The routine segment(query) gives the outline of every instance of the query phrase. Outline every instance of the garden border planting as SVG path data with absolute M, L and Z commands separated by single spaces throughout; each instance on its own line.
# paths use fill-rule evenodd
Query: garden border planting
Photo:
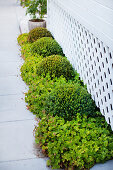
M 80 80 L 79 75 L 72 67 L 72 66 L 63 53 L 62 49 L 56 41 L 52 38 L 45 37 L 37 39 L 35 42 L 29 43 L 27 39 L 30 33 L 18 36 L 18 42 L 21 47 L 21 52 L 24 57 L 25 61 L 21 69 L 21 75 L 23 79 L 29 86 L 29 91 L 25 95 L 25 101 L 28 103 L 27 108 L 35 114 L 39 118 L 41 118 L 38 125 L 34 128 L 35 140 L 40 146 L 44 154 L 49 157 L 47 164 L 49 166 L 53 169 L 62 168 L 70 168 L 89 169 L 96 163 L 105 162 L 105 161 L 113 158 L 113 133 L 110 127 L 106 122 L 104 117 L 102 116 L 91 97 L 91 96 L 87 91 L 86 85 Z M 41 47 L 36 43 L 43 40 L 48 42 L 48 38 L 51 44 L 47 43 L 47 47 L 45 51 L 45 44 L 41 42 Z M 46 52 L 48 48 L 53 49 L 52 54 Z M 57 44 L 58 50 L 54 50 L 54 45 L 53 41 Z M 35 49 L 35 53 L 31 51 L 34 45 Z M 40 53 L 38 52 L 40 49 Z

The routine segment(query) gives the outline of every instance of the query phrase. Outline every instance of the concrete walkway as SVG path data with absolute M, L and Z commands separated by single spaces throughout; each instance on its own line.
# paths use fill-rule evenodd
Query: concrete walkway
M 25 84 L 21 79 L 20 74 L 20 67 L 23 62 L 19 54 L 19 48 L 17 44 L 17 37 L 20 33 L 19 32 L 19 27 L 17 15 L 17 5 L 16 0 L 0 0 L 0 170 L 23 170 L 21 169 L 28 170 L 47 170 L 45 158 L 36 157 L 39 153 L 38 148 L 36 148 L 33 135 L 33 131 L 35 123 L 35 118 L 32 113 L 29 112 L 26 108 L 24 98 L 24 94 L 28 89 Z

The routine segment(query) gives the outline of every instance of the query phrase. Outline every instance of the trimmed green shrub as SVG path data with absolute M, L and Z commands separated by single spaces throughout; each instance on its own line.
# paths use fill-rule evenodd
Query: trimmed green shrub
M 39 122 L 38 127 L 35 128 L 35 135 L 36 143 L 40 144 L 42 148 L 43 153 L 44 153 L 49 156 L 50 159 L 47 164 L 52 166 L 53 169 L 63 168 L 67 167 L 71 169 L 78 168 L 82 170 L 83 169 L 89 169 L 96 163 L 102 163 L 108 160 L 113 158 L 113 132 L 110 131 L 107 124 L 104 119 L 104 118 L 101 117 L 97 118 L 89 118 L 85 116 L 82 119 L 78 113 L 77 115 L 77 119 L 75 120 L 64 122 L 66 121 L 62 118 L 56 117 L 43 117 L 41 121 Z
M 46 102 L 45 112 L 46 114 L 50 114 L 54 116 L 56 115 L 60 117 L 62 117 L 66 120 L 71 120 L 74 118 L 76 118 L 76 114 L 79 113 L 82 115 L 95 116 L 96 106 L 94 102 L 91 98 L 91 96 L 84 87 L 80 86 L 79 84 L 67 83 L 65 84 L 57 85 L 49 94 L 47 99 Z
M 31 52 L 32 54 L 37 53 L 38 55 L 42 55 L 44 57 L 49 56 L 54 54 L 63 55 L 63 53 L 62 49 L 58 43 L 56 42 L 57 41 L 49 37 L 44 37 L 42 38 L 41 38 L 32 44 L 31 48 Z
M 30 50 L 31 46 L 31 44 L 29 43 L 25 44 L 21 47 L 21 55 L 23 59 L 26 59 L 28 57 L 33 56 Z M 33 55 L 36 56 L 36 55 L 37 54 Z
M 27 58 L 26 59 L 24 63 L 21 68 L 21 75 L 23 79 L 26 83 L 26 84 L 30 84 L 31 82 L 37 78 L 37 73 L 36 75 L 37 71 L 36 67 L 38 63 L 39 62 L 43 59 L 42 58 L 41 56 L 37 58 L 38 57 L 32 56 L 31 56 Z
M 65 84 L 66 82 L 65 78 L 61 77 L 59 78 L 55 78 L 51 80 L 51 78 L 48 74 L 45 78 L 43 77 L 39 77 L 33 81 L 31 85 L 30 84 L 28 93 L 26 93 L 25 101 L 29 104 L 28 105 L 29 110 L 38 115 L 39 118 L 43 117 L 44 112 L 45 114 L 45 109 L 46 99 L 48 95 L 51 91 L 53 89 L 59 84 Z
M 52 78 L 53 75 L 55 75 L 55 77 L 60 77 L 62 74 L 67 80 L 70 79 L 74 79 L 74 78 L 76 74 L 72 66 L 68 60 L 66 60 L 68 59 L 59 55 L 54 55 L 47 57 L 42 59 L 42 60 L 37 66 L 37 75 L 43 75 L 45 76 L 48 72 Z
M 28 42 L 33 43 L 31 42 L 35 42 L 38 38 L 39 39 L 43 37 L 52 37 L 51 33 L 45 28 L 40 27 L 36 27 L 38 28 L 35 28 L 29 32 L 28 38 Z
M 28 37 L 28 33 L 24 33 L 20 35 L 19 35 L 17 39 L 19 45 L 21 46 L 29 42 L 27 41 Z

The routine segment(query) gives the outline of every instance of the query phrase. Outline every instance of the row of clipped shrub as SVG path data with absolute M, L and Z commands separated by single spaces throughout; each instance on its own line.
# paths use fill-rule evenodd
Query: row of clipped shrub
M 103 162 L 113 158 L 113 134 L 109 126 L 105 121 L 104 117 L 102 117 L 95 104 L 83 83 L 79 78 L 79 76 L 72 66 L 63 53 L 62 49 L 56 41 L 48 30 L 44 28 L 36 28 L 28 33 L 23 34 L 18 37 L 18 42 L 21 47 L 21 51 L 22 57 L 26 60 L 21 68 L 21 75 L 23 79 L 29 86 L 29 90 L 26 94 L 25 100 L 28 104 L 28 109 L 38 116 L 41 120 L 38 125 L 35 129 L 35 138 L 37 143 L 41 146 L 43 153 L 49 157 L 47 164 L 54 169 L 63 168 L 70 168 L 88 169 L 92 167 L 95 163 Z

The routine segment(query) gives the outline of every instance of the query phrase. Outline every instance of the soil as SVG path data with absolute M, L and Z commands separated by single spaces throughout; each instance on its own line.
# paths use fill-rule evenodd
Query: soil
M 43 22 L 45 20 L 41 19 L 32 19 L 29 21 L 34 22 Z

